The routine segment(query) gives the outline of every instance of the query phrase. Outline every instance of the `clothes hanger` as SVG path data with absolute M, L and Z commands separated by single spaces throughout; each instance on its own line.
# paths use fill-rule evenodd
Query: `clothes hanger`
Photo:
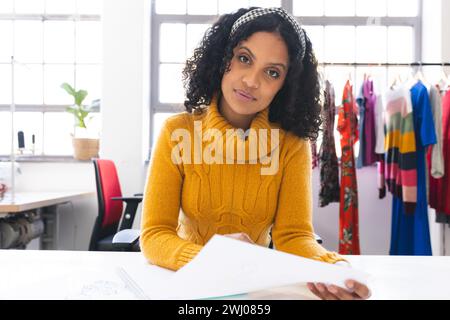
M 422 64 L 423 63 L 419 62 L 419 67 L 417 71 L 414 76 L 414 79 L 418 81 L 425 82 L 426 82 L 425 77 L 422 70 Z
M 401 84 L 402 82 L 401 76 L 399 72 L 397 72 L 396 76 L 391 84 L 391 87 L 390 85 L 391 90 L 394 90 L 397 86 Z
M 441 70 L 441 78 L 439 81 L 439 86 L 444 90 L 446 90 L 450 85 L 450 80 L 448 75 L 445 71 L 445 66 L 443 62 Z

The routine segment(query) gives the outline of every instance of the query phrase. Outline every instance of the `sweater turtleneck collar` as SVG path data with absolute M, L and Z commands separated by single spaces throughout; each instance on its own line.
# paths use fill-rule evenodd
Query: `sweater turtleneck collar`
M 239 132 L 245 132 L 244 130 L 233 127 L 219 111 L 218 100 L 218 96 L 215 94 L 209 106 L 206 106 L 206 114 L 203 119 L 201 127 L 204 141 L 202 146 L 215 145 L 218 143 L 216 135 L 218 129 L 222 135 L 223 149 L 223 157 L 224 161 L 232 159 L 238 159 L 237 152 L 240 148 L 245 148 L 245 163 L 257 161 L 264 163 L 270 162 L 269 158 L 280 146 L 280 142 L 284 137 L 284 132 L 279 124 L 269 121 L 269 108 L 264 109 L 256 114 L 252 121 L 249 129 L 244 137 Z M 232 154 L 226 152 L 226 143 L 228 139 L 230 145 L 234 146 L 235 153 L 235 157 L 233 158 Z M 216 152 L 221 151 L 216 148 Z M 196 132 L 200 127 L 198 125 Z

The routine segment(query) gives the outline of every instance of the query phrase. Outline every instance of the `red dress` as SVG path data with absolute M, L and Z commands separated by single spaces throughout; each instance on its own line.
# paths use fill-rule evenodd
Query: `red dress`
M 442 126 L 443 144 L 443 152 L 445 173 L 443 177 L 439 179 L 430 178 L 430 190 L 429 194 L 430 206 L 436 210 L 440 222 L 446 222 L 450 221 L 450 89 L 444 97 L 442 103 L 442 115 L 443 121 Z
M 352 85 L 347 81 L 343 94 L 342 104 L 339 108 L 338 124 L 337 128 L 341 136 L 341 147 L 342 151 L 341 160 L 341 177 L 340 200 L 339 250 L 339 254 L 360 255 L 359 236 L 358 211 L 358 195 L 353 145 L 357 142 L 359 137 L 357 116 L 358 112 L 353 95 Z

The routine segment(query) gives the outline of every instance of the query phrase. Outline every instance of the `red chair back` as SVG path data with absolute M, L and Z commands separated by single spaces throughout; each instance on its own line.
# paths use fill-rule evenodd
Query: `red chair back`
M 98 170 L 97 185 L 98 191 L 97 189 L 98 195 L 102 196 L 102 201 L 99 201 L 99 211 L 99 215 L 102 215 L 101 227 L 106 227 L 114 225 L 118 225 L 123 211 L 123 201 L 115 201 L 110 198 L 115 197 L 122 197 L 121 189 L 115 165 L 112 160 L 96 159 L 93 161 L 96 162 Z M 102 202 L 103 208 L 101 208 L 100 202 Z

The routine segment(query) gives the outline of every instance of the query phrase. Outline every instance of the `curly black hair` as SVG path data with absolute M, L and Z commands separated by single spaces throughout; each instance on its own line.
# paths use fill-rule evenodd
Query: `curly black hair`
M 297 34 L 291 24 L 277 14 L 268 14 L 254 19 L 238 28 L 230 39 L 230 32 L 233 24 L 241 15 L 259 7 L 241 8 L 233 13 L 222 15 L 206 32 L 198 47 L 194 51 L 193 56 L 186 61 L 186 65 L 183 71 L 183 81 L 186 92 L 185 108 L 190 113 L 197 110 L 201 110 L 200 106 L 210 104 L 215 93 L 221 95 L 221 81 L 224 74 L 228 69 L 233 55 L 233 50 L 240 42 L 249 38 L 253 33 L 261 31 L 278 33 L 284 40 L 288 48 L 289 58 L 289 69 L 282 88 L 276 94 L 269 107 L 269 121 L 278 123 L 285 131 L 290 131 L 300 138 L 316 140 L 321 124 L 321 93 L 319 77 L 317 69 L 318 64 L 313 51 L 311 42 L 305 32 L 306 44 L 305 58 L 300 62 L 299 55 L 301 44 Z

